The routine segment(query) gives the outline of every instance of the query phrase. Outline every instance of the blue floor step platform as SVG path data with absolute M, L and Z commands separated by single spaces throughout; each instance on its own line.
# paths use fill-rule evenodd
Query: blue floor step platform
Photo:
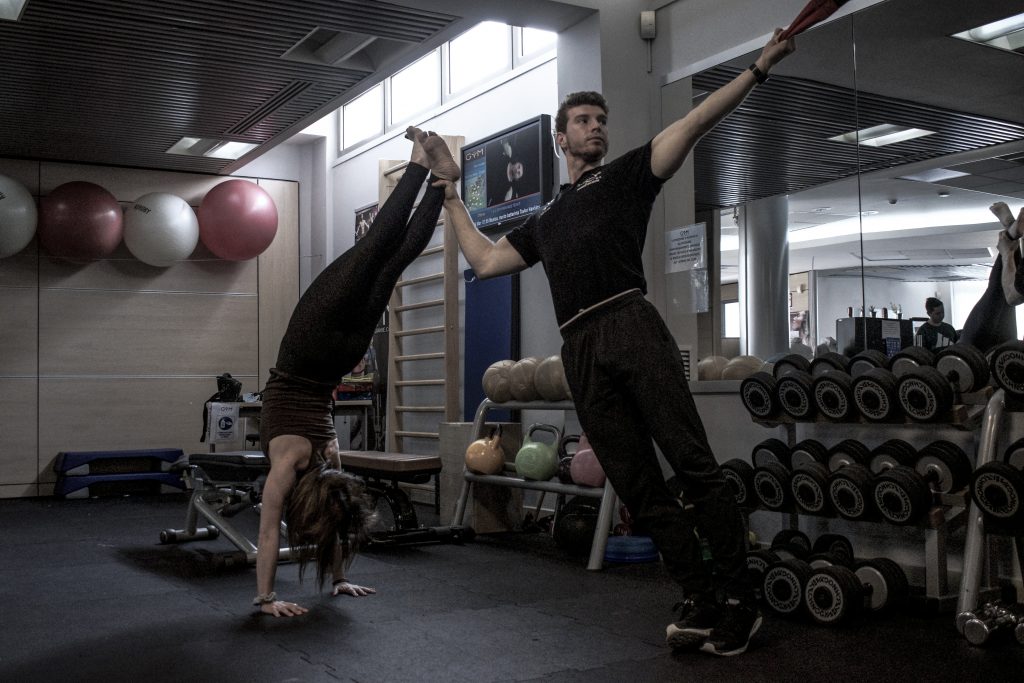
M 171 466 L 183 456 L 182 449 L 142 449 L 138 450 L 92 451 L 70 451 L 58 453 L 54 467 L 57 477 L 53 495 L 68 498 L 136 494 L 151 494 L 185 490 L 185 485 L 179 471 L 171 471 Z

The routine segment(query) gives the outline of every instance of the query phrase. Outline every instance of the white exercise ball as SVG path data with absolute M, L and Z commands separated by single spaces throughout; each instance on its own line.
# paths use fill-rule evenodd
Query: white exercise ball
M 138 259 L 152 266 L 168 267 L 179 261 L 187 259 L 198 245 L 200 229 L 196 214 L 186 201 L 177 195 L 161 192 L 153 192 L 139 198 L 126 210 L 124 222 L 124 240 L 128 249 Z
M 0 258 L 11 256 L 25 248 L 32 240 L 36 232 L 38 221 L 38 210 L 33 196 L 21 183 L 5 175 L 0 175 Z

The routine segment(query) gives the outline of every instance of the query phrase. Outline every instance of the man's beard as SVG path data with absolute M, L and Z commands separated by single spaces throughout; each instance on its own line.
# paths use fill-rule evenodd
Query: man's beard
M 606 147 L 602 145 L 598 147 L 592 147 L 587 144 L 576 147 L 570 147 L 570 153 L 574 156 L 588 164 L 598 163 L 606 154 Z

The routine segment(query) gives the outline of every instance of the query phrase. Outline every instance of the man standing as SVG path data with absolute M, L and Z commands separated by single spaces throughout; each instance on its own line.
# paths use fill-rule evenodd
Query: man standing
M 777 30 L 753 65 L 647 143 L 602 166 L 608 145 L 606 100 L 597 92 L 570 93 L 556 113 L 556 141 L 565 155 L 570 183 L 523 225 L 495 243 L 477 230 L 451 183 L 446 183 L 446 206 L 462 250 L 478 277 L 487 278 L 517 272 L 541 261 L 549 280 L 556 316 L 563 338 L 562 356 L 579 420 L 617 494 L 624 501 L 637 526 L 653 538 L 673 578 L 682 585 L 681 616 L 667 628 L 666 640 L 673 649 L 696 648 L 721 656 L 742 654 L 762 622 L 746 572 L 746 531 L 741 515 L 713 454 L 689 390 L 677 345 L 657 310 L 648 302 L 641 256 L 652 206 L 664 182 L 678 170 L 699 139 L 736 108 L 777 62 L 794 50 L 793 41 L 779 41 Z M 652 438 L 684 487 L 685 511 L 666 485 Z M 708 541 L 713 559 L 711 570 L 703 565 L 696 530 Z
M 936 297 L 927 297 L 925 304 L 928 319 L 918 329 L 915 335 L 915 345 L 924 347 L 929 350 L 938 351 L 957 342 L 958 334 L 951 324 L 944 322 L 944 303 Z

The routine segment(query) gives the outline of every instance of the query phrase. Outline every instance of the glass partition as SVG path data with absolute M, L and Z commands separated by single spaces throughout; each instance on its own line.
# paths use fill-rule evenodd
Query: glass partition
M 791 348 L 831 349 L 850 354 L 876 346 L 879 329 L 887 330 L 889 348 L 913 342 L 913 332 L 926 318 L 925 300 L 933 296 L 944 303 L 945 320 L 960 330 L 987 287 L 1001 225 L 989 207 L 1003 201 L 1015 217 L 1024 203 L 1024 108 L 1019 93 L 1024 77 L 1024 8 L 1018 0 L 966 3 L 961 0 L 889 0 L 800 34 L 797 52 L 775 68 L 769 81 L 755 89 L 739 110 L 700 142 L 694 152 L 697 209 L 714 213 L 721 221 L 721 298 L 724 306 L 739 301 L 740 339 L 723 338 L 720 349 L 699 349 L 700 356 L 750 353 L 758 315 L 767 310 L 787 331 Z M 787 217 L 788 295 L 784 299 L 753 275 L 764 268 L 756 252 L 743 250 L 773 226 L 764 224 L 764 212 L 751 210 L 766 200 L 779 202 Z M 694 75 L 694 95 L 714 91 L 754 60 L 755 52 Z M 870 321 L 889 318 L 885 326 Z

